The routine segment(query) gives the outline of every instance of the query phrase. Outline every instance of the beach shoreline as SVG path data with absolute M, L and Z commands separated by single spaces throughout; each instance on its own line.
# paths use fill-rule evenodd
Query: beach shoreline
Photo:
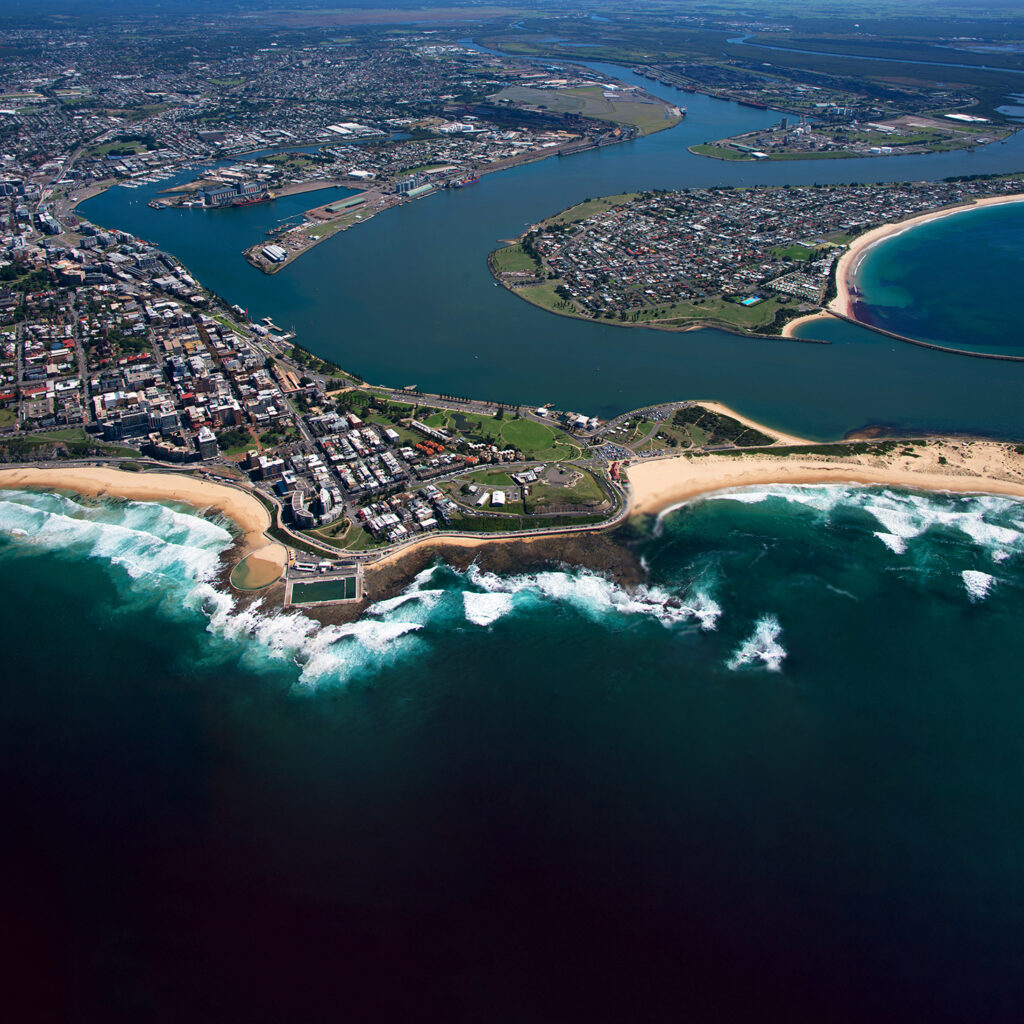
M 782 329 L 782 337 L 798 341 L 804 341 L 809 340 L 799 337 L 795 332 L 797 328 L 818 321 L 832 320 L 836 319 L 831 312 L 823 310 L 802 315 L 794 319 L 787 322 Z
M 771 453 L 760 452 L 730 456 L 675 456 L 631 466 L 626 470 L 631 487 L 630 516 L 656 515 L 707 494 L 737 488 L 768 485 L 835 484 L 879 485 L 938 492 L 985 493 L 1024 498 L 1024 459 L 1013 445 L 999 442 L 960 442 L 933 439 L 907 455 L 903 449 L 886 455 L 818 456 L 804 454 L 787 456 L 783 448 Z
M 845 253 L 840 258 L 835 270 L 837 294 L 825 309 L 853 320 L 857 320 L 852 299 L 852 291 L 855 287 L 856 273 L 870 249 L 888 239 L 920 225 L 972 210 L 1024 201 L 1024 192 L 1003 196 L 995 196 L 974 200 L 871 229 L 851 241 Z M 826 312 L 813 315 L 813 319 L 828 316 Z
M 777 441 L 787 444 L 803 445 L 819 443 L 807 438 L 785 433 L 769 425 L 752 419 L 738 412 L 731 407 L 720 402 L 698 399 L 693 403 L 713 412 L 729 417 L 746 426 L 766 435 L 773 436 Z
M 41 489 L 58 491 L 67 490 L 89 497 L 114 497 L 146 502 L 172 501 L 189 505 L 199 511 L 214 510 L 232 521 L 242 534 L 237 546 L 240 560 L 254 553 L 265 566 L 269 563 L 278 564 L 283 574 L 287 558 L 287 549 L 266 535 L 272 524 L 270 512 L 256 497 L 239 488 L 183 474 L 152 472 L 129 472 L 106 467 L 70 467 L 38 468 L 31 467 L 0 469 L 0 489 Z

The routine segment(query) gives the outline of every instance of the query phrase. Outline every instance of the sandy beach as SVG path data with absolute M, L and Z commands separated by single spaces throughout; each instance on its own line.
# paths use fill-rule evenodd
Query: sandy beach
M 787 456 L 781 447 L 777 454 L 754 453 L 734 456 L 676 456 L 630 466 L 627 473 L 631 486 L 631 511 L 633 515 L 654 514 L 704 494 L 731 488 L 775 484 L 806 484 L 839 483 L 874 484 L 939 491 L 1004 494 L 1024 498 L 1024 456 L 1018 455 L 1012 445 L 994 442 L 960 442 L 937 440 L 884 455 L 860 455 L 848 457 L 817 456 L 805 454 Z M 903 451 L 917 451 L 916 457 Z
M 731 418 L 743 424 L 764 434 L 770 435 L 778 441 L 788 444 L 810 444 L 815 442 L 798 436 L 784 433 L 741 414 L 730 407 L 719 402 L 699 400 L 695 403 L 706 409 Z
M 892 237 L 921 224 L 983 207 L 1024 201 L 1024 194 L 1017 194 L 985 198 L 889 224 L 868 231 L 854 239 L 839 260 L 836 270 L 837 295 L 827 307 L 843 316 L 854 317 L 850 289 L 861 261 L 869 249 L 887 238 Z
M 283 570 L 286 554 L 283 545 L 269 542 L 264 532 L 272 525 L 270 514 L 258 499 L 237 488 L 183 474 L 127 472 L 106 467 L 55 467 L 51 468 L 16 468 L 0 470 L 0 488 L 41 488 L 57 490 L 70 490 L 91 497 L 111 496 L 141 501 L 173 501 L 185 503 L 199 510 L 213 509 L 231 519 L 243 533 L 241 555 L 247 555 L 258 550 L 261 563 L 278 562 Z
M 786 338 L 791 338 L 799 340 L 805 340 L 796 335 L 796 329 L 804 325 L 817 321 L 835 319 L 830 313 L 822 311 L 807 314 L 796 318 L 786 323 L 783 328 L 782 332 L 782 336 Z
M 840 258 L 836 270 L 837 296 L 828 305 L 827 310 L 807 314 L 789 321 L 783 328 L 782 336 L 788 338 L 798 338 L 797 329 L 813 322 L 831 319 L 833 313 L 855 319 L 851 291 L 860 262 L 871 248 L 882 241 L 924 223 L 982 207 L 1024 201 L 1024 193 L 981 199 L 877 227 L 855 238 Z

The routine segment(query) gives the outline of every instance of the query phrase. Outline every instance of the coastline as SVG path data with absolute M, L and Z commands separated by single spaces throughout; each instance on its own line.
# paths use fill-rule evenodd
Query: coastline
M 1024 201 L 1024 192 L 1010 195 L 989 197 L 970 201 L 940 210 L 915 216 L 905 220 L 878 226 L 852 240 L 846 252 L 840 257 L 835 271 L 836 277 L 837 295 L 825 308 L 839 315 L 858 322 L 854 311 L 851 292 L 855 287 L 856 273 L 869 250 L 886 239 L 893 237 L 922 224 L 980 208 Z M 828 314 L 822 312 L 813 318 L 819 318 Z
M 0 489 L 41 488 L 51 490 L 68 490 L 90 497 L 115 497 L 148 502 L 173 501 L 190 505 L 198 511 L 212 509 L 232 520 L 242 533 L 238 546 L 239 559 L 253 555 L 264 567 L 273 563 L 283 573 L 288 558 L 285 547 L 267 536 L 266 532 L 272 525 L 270 513 L 258 499 L 241 489 L 183 474 L 130 472 L 103 467 L 56 467 L 52 468 L 20 468 L 0 469 Z
M 886 455 L 818 456 L 803 454 L 788 457 L 783 448 L 776 453 L 761 452 L 731 456 L 675 456 L 631 466 L 626 470 L 631 486 L 631 516 L 654 515 L 703 495 L 733 488 L 766 485 L 845 483 L 891 486 L 922 490 L 996 494 L 1024 498 L 1024 458 L 1013 445 L 1000 442 L 963 442 L 932 440 L 912 455 L 895 452 Z
M 803 338 L 795 334 L 795 330 L 802 326 L 813 322 L 825 320 L 835 319 L 831 312 L 827 311 L 820 311 L 802 315 L 794 319 L 787 322 L 784 326 L 781 333 L 782 337 L 797 341 L 807 341 L 812 339 Z
M 739 413 L 729 406 L 719 402 L 701 400 L 697 399 L 693 403 L 708 410 L 731 418 L 744 425 L 767 435 L 773 436 L 777 442 L 793 445 L 807 445 L 820 443 L 807 438 L 785 433 L 763 423 L 759 422 Z

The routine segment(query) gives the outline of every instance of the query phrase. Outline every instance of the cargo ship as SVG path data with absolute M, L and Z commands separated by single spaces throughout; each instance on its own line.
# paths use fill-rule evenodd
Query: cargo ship
M 235 200 L 230 204 L 235 207 L 243 207 L 261 204 L 273 201 L 276 197 L 271 193 L 268 192 L 261 195 L 250 197 L 243 197 Z
M 457 188 L 461 188 L 479 182 L 480 179 L 478 175 L 476 175 L 452 182 L 452 187 Z

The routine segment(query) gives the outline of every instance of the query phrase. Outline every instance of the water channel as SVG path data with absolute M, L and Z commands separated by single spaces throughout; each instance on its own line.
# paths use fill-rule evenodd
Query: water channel
M 514 402 L 544 403 L 603 417 L 658 401 L 690 397 L 719 399 L 763 421 L 813 438 L 832 438 L 867 425 L 1024 437 L 1024 414 L 1020 401 L 1024 367 L 910 347 L 847 324 L 832 323 L 811 332 L 829 345 L 745 338 L 712 329 L 677 333 L 574 320 L 543 312 L 493 284 L 486 265 L 487 252 L 549 214 L 589 197 L 642 189 L 765 184 L 819 184 L 923 179 L 1024 170 L 1024 133 L 972 153 L 814 161 L 732 163 L 695 156 L 686 147 L 775 123 L 780 115 L 650 82 L 622 68 L 597 62 L 580 62 L 689 109 L 680 126 L 635 141 L 525 165 L 485 177 L 477 185 L 408 203 L 326 241 L 271 278 L 249 266 L 240 253 L 282 219 L 346 193 L 311 193 L 248 209 L 156 211 L 145 204 L 158 190 L 190 178 L 190 173 L 145 189 L 113 188 L 79 208 L 97 224 L 125 229 L 172 252 L 207 285 L 223 297 L 296 332 L 301 344 L 376 383 Z

